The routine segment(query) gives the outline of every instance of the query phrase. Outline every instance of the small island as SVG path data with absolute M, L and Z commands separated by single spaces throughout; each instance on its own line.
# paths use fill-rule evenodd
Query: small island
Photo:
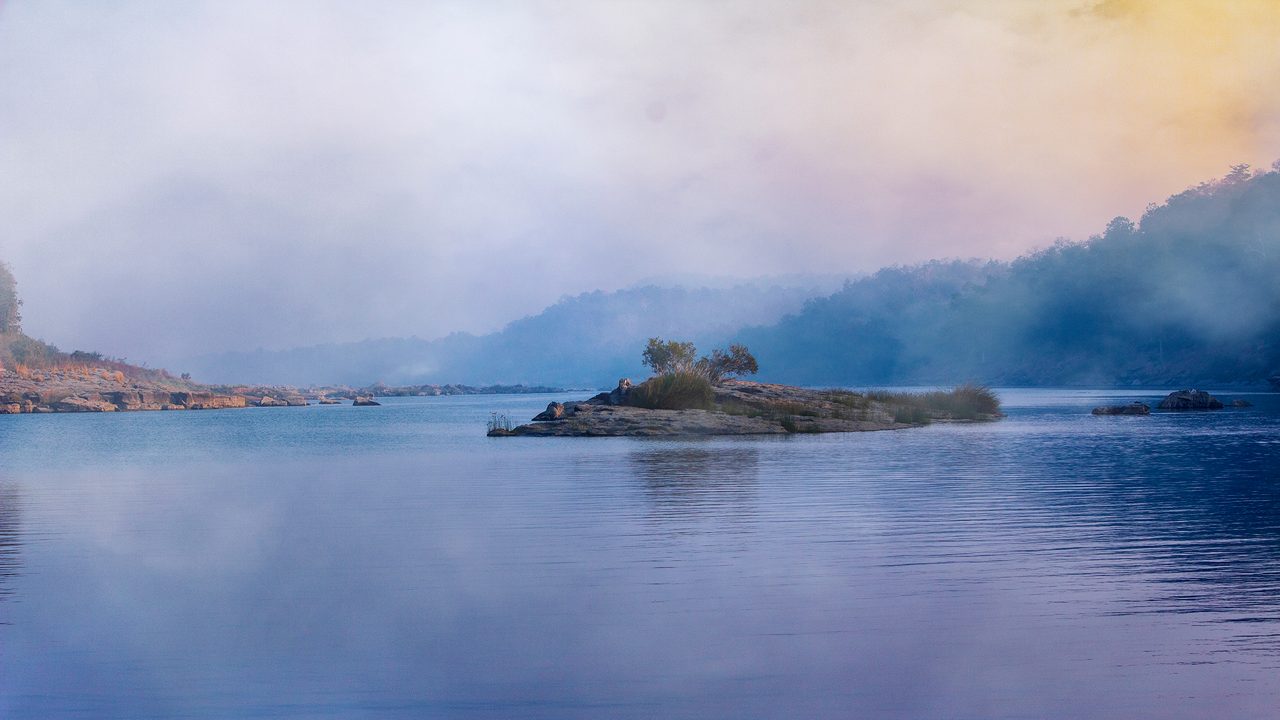
M 963 385 L 948 391 L 909 393 L 877 391 L 859 392 L 842 389 L 815 389 L 746 381 L 736 377 L 757 373 L 758 363 L 745 347 L 737 344 L 698 359 L 693 344 L 651 338 L 642 358 L 654 372 L 654 376 L 635 386 L 627 379 L 620 380 L 616 388 L 583 401 L 565 403 L 553 402 L 530 423 L 513 427 L 507 417 L 493 414 L 488 429 L 489 436 L 627 436 L 660 437 L 855 432 L 919 427 L 934 421 L 990 421 L 1002 417 L 997 396 L 985 386 Z

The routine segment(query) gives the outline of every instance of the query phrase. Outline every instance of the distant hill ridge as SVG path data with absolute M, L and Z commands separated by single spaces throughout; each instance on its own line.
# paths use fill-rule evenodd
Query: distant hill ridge
M 969 380 L 1001 385 L 1174 385 L 1235 384 L 1264 386 L 1280 369 L 1280 161 L 1270 172 L 1253 172 L 1239 165 L 1221 180 L 1203 183 L 1149 208 L 1137 224 L 1119 216 L 1099 235 L 1078 243 L 1063 242 L 1010 262 L 938 261 L 912 267 L 893 267 L 849 284 L 831 296 L 812 300 L 800 311 L 773 324 L 745 329 L 734 337 L 756 353 L 765 379 L 803 384 L 946 384 Z
M 649 285 L 610 292 L 595 291 L 565 298 L 535 315 L 516 320 L 498 332 L 482 336 L 457 333 L 440 339 L 391 338 L 272 351 L 231 352 L 192 358 L 181 365 L 201 379 L 216 382 L 244 381 L 303 385 L 341 383 L 356 385 L 444 383 L 497 384 L 523 383 L 580 387 L 612 387 L 619 377 L 643 374 L 639 353 L 648 337 L 659 335 L 689 338 L 704 346 L 720 344 L 746 325 L 777 320 L 787 313 L 799 311 L 807 299 L 829 292 L 836 283 L 826 276 L 807 284 L 801 279 L 790 279 L 791 285 L 742 282 L 734 287 L 698 288 Z

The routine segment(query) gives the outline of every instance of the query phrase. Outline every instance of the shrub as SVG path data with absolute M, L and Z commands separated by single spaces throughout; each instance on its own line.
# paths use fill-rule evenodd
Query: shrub
M 715 349 L 710 356 L 696 358 L 696 346 L 690 342 L 664 341 L 659 337 L 652 337 L 642 355 L 643 363 L 654 371 L 658 376 L 676 373 L 698 374 L 714 385 L 727 377 L 754 374 L 758 371 L 758 362 L 743 344 L 731 344 L 728 350 Z
M 492 433 L 496 431 L 510 432 L 512 428 L 512 424 L 508 415 L 492 412 L 487 423 L 487 428 L 488 432 Z
M 717 383 L 726 377 L 754 374 L 758 372 L 758 364 L 755 358 L 743 344 L 731 344 L 727 353 L 720 349 L 713 350 L 711 356 L 701 358 L 696 364 L 696 369 L 713 384 Z
M 925 393 L 908 393 L 881 391 L 868 392 L 867 397 L 888 406 L 894 413 L 896 422 L 927 422 L 929 418 L 945 418 L 963 420 L 973 420 L 983 416 L 1000 416 L 1000 404 L 998 396 L 988 387 L 974 384 L 965 384 L 948 391 L 937 390 Z M 914 418 L 907 421 L 901 418 Z
M 627 403 L 632 406 L 650 409 L 680 410 L 685 409 L 711 409 L 714 399 L 714 394 L 710 382 L 700 375 L 692 372 L 674 372 L 656 376 L 632 388 L 627 395 Z
M 952 418 L 971 420 L 981 415 L 998 415 L 1000 411 L 1000 403 L 996 394 L 989 387 L 967 383 L 957 387 L 950 391 L 936 391 L 924 394 L 924 403 L 930 409 L 947 415 Z

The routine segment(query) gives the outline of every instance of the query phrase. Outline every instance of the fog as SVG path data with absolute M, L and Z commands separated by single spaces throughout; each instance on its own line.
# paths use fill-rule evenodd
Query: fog
M 85 348 L 152 364 L 203 353 L 258 347 L 273 349 L 375 337 L 490 331 L 569 295 L 683 274 L 742 277 L 787 273 L 858 273 L 935 257 L 1012 257 L 1062 236 L 1086 238 L 1116 215 L 1140 216 L 1145 205 L 1243 162 L 1264 166 L 1280 154 L 1280 7 L 1271 2 L 814 2 L 253 3 L 219 2 L 3 3 L 0 13 L 0 253 L 18 277 L 27 331 L 68 349 Z

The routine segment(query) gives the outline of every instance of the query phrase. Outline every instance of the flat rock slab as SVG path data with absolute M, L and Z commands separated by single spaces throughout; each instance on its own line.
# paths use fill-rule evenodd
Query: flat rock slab
M 623 406 L 569 403 L 563 416 L 557 419 L 530 423 L 507 430 L 497 429 L 490 432 L 490 436 L 595 437 L 623 436 L 640 437 L 669 437 L 755 435 L 780 435 L 794 433 L 820 433 L 868 431 L 907 428 L 914 425 L 881 420 L 854 420 L 825 417 L 789 416 L 790 430 L 777 419 L 730 414 L 722 412 L 696 409 L 686 410 L 654 410 Z
M 625 406 L 590 405 L 578 404 L 573 413 L 556 420 L 544 421 L 519 426 L 509 431 L 498 431 L 495 435 L 545 436 L 684 436 L 783 434 L 787 432 L 778 422 L 756 417 L 737 416 L 705 410 L 651 410 Z

